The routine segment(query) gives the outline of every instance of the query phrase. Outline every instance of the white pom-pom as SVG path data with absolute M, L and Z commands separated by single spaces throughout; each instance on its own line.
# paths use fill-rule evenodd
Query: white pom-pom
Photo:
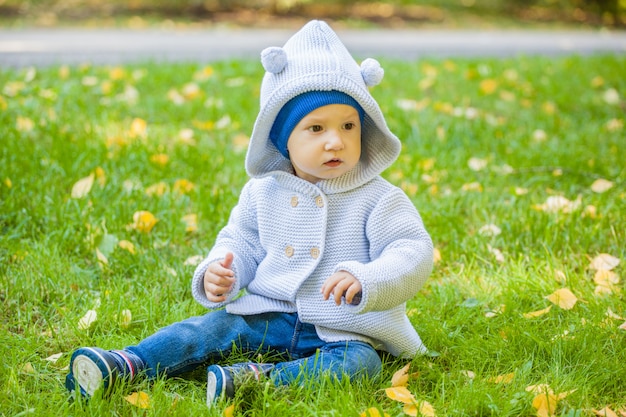
M 261 56 L 261 61 L 263 66 L 266 71 L 275 74 L 279 73 L 286 67 L 287 63 L 287 55 L 283 48 L 279 47 L 268 47 L 262 51 Z
M 382 80 L 384 75 L 384 71 L 379 62 L 372 58 L 367 58 L 362 62 L 360 67 L 362 76 L 365 83 L 368 87 L 371 87 L 379 84 Z

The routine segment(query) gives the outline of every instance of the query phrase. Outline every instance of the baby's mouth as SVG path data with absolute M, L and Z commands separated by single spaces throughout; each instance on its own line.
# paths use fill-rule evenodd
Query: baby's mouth
M 324 163 L 324 165 L 331 167 L 336 167 L 342 164 L 343 161 L 342 160 L 337 158 L 338 159 L 332 159 Z

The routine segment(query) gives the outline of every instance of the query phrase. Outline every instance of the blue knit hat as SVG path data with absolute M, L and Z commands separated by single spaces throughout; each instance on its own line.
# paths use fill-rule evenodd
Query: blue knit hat
M 333 104 L 342 104 L 351 106 L 357 110 L 361 125 L 363 125 L 364 111 L 357 101 L 343 92 L 333 90 L 331 91 L 312 91 L 301 94 L 291 99 L 281 108 L 274 122 L 269 135 L 270 139 L 283 156 L 289 159 L 287 144 L 292 131 L 301 120 L 309 113 L 320 107 Z

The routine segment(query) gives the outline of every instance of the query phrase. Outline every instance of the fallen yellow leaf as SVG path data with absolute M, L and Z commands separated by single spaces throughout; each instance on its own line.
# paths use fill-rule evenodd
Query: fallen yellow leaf
M 460 374 L 468 378 L 469 379 L 475 379 L 476 374 L 472 371 L 467 370 L 463 370 L 459 372 L 461 373 Z
M 616 285 L 620 283 L 620 279 L 618 275 L 614 272 L 609 270 L 597 270 L 594 276 L 594 282 L 598 285 L 609 287 Z
M 132 138 L 139 136 L 144 137 L 146 136 L 147 124 L 145 120 L 138 118 L 136 118 L 132 121 L 129 134 Z
M 52 363 L 56 363 L 61 356 L 62 358 L 63 353 L 61 352 L 48 356 L 50 357 L 45 358 L 45 360 Z
M 97 167 L 94 172 L 95 176 L 95 179 L 97 179 L 99 184 L 103 187 L 106 183 L 106 174 L 103 168 L 99 167 Z
M 462 191 L 471 191 L 482 192 L 483 190 L 483 188 L 481 184 L 477 182 L 473 182 L 471 183 L 467 183 L 462 185 Z
M 250 139 L 247 135 L 243 134 L 236 134 L 232 139 L 233 148 L 234 148 L 236 152 L 243 152 L 248 147 Z
M 559 401 L 576 390 L 571 390 L 558 394 L 554 394 L 553 390 L 546 384 L 540 384 L 536 385 L 527 386 L 526 391 L 537 393 L 532 402 L 532 406 L 537 410 L 537 417 L 553 417 Z
M 134 213 L 133 218 L 134 223 L 130 226 L 136 230 L 144 233 L 148 233 L 151 231 L 158 221 L 154 215 L 148 211 L 139 211 Z
M 548 296 L 544 297 L 556 305 L 563 309 L 568 310 L 573 308 L 577 302 L 577 298 L 569 289 L 565 288 L 561 288 Z
M 108 259 L 97 247 L 96 249 L 96 256 L 99 262 L 103 265 L 108 265 L 109 263 Z
M 382 413 L 375 407 L 371 407 L 364 411 L 365 412 L 360 413 L 360 417 L 390 417 L 389 413 L 384 412 L 384 414 L 380 414 Z
M 566 274 L 562 271 L 557 269 L 557 270 L 554 271 L 554 279 L 558 282 L 563 284 L 567 282 L 567 278 Z
M 387 397 L 393 400 L 401 402 L 407 404 L 411 404 L 416 401 L 412 393 L 405 387 L 400 386 L 398 387 L 392 387 L 385 390 Z
M 226 407 L 223 411 L 223 417 L 233 417 L 234 415 L 235 405 L 233 404 L 229 405 L 231 406 Z
M 139 408 L 146 409 L 151 408 L 150 400 L 150 396 L 146 393 L 142 391 L 134 392 L 123 398 L 128 402 L 133 405 Z
M 614 183 L 605 179 L 598 179 L 593 182 L 591 186 L 591 190 L 596 193 L 603 193 L 607 191 L 613 187 Z
M 186 179 L 180 179 L 176 180 L 173 186 L 173 191 L 182 194 L 187 194 L 193 190 L 195 186 L 192 182 Z
M 202 255 L 194 255 L 189 257 L 184 261 L 183 265 L 190 266 L 196 266 L 200 264 L 204 258 L 204 256 Z
M 133 243 L 127 240 L 122 240 L 118 242 L 118 246 L 123 249 L 129 252 L 134 255 L 136 252 L 135 247 Z
M 126 74 L 124 68 L 120 67 L 115 67 L 111 69 L 110 68 L 109 75 L 110 79 L 115 80 L 119 80 L 124 78 Z
M 432 405 L 426 401 L 422 401 L 417 404 L 404 404 L 403 411 L 406 415 L 413 416 L 436 417 L 435 411 Z
M 580 207 L 581 201 L 580 196 L 576 201 L 572 201 L 562 196 L 551 196 L 546 199 L 546 202 L 540 205 L 536 204 L 532 206 L 533 209 L 549 213 L 555 213 L 559 212 L 564 213 L 570 213 L 576 210 Z
M 478 157 L 473 157 L 469 159 L 468 164 L 469 168 L 473 171 L 480 171 L 484 170 L 487 166 L 489 162 L 485 159 L 477 158 Z
M 593 410 L 594 414 L 601 417 L 618 417 L 617 413 L 615 412 L 607 406 L 600 410 Z
M 132 313 L 129 309 L 125 309 L 123 310 L 122 310 L 119 316 L 119 323 L 120 327 L 125 329 L 129 327 L 130 327 L 132 320 Z
M 169 189 L 168 185 L 164 182 L 160 182 L 147 187 L 145 191 L 146 195 L 151 196 L 155 196 L 159 197 L 164 195 Z
M 620 262 L 620 259 L 613 256 L 609 254 L 603 253 L 593 258 L 589 267 L 594 270 L 611 270 L 618 266 Z
M 393 374 L 391 381 L 392 387 L 407 386 L 409 377 L 408 372 L 410 366 L 410 362 L 398 371 Z
M 75 199 L 79 199 L 85 197 L 90 191 L 92 187 L 94 182 L 95 176 L 94 174 L 90 174 L 90 175 L 79 180 L 73 185 L 71 193 L 71 197 Z
M 508 384 L 512 382 L 515 376 L 515 373 L 509 373 L 507 374 L 499 375 L 495 377 L 488 378 L 488 382 L 492 382 L 498 384 Z
M 535 311 L 533 312 L 525 313 L 524 312 L 523 317 L 528 319 L 530 318 L 534 318 L 539 317 L 546 314 L 551 310 L 551 306 L 548 306 L 547 308 L 540 310 Z
M 29 132 L 33 130 L 35 125 L 31 118 L 26 117 L 18 116 L 16 122 L 16 128 L 18 131 L 25 132 Z
M 169 156 L 166 154 L 161 153 L 159 154 L 155 154 L 150 157 L 150 161 L 158 165 L 165 166 L 169 161 Z
M 535 396 L 532 402 L 532 406 L 537 410 L 537 417 L 550 417 L 554 416 L 556 409 L 558 401 L 556 397 L 553 393 L 541 393 Z
M 492 79 L 485 79 L 480 82 L 480 91 L 485 94 L 491 94 L 496 90 L 498 85 L 497 81 L 496 81 Z
M 197 223 L 197 214 L 189 214 L 184 216 L 183 216 L 182 220 L 186 225 L 186 229 L 184 229 L 188 232 L 196 232 L 198 228 Z
M 433 251 L 433 262 L 436 263 L 440 262 L 442 259 L 441 253 L 439 249 L 438 248 L 434 248 Z
M 610 309 L 612 308 L 607 308 L 606 316 L 612 319 L 619 320 L 625 320 L 623 317 L 615 313 Z
M 86 314 L 79 320 L 78 327 L 79 329 L 84 330 L 88 329 L 97 319 L 97 312 L 94 310 L 88 310 Z
M 24 364 L 21 369 L 21 372 L 27 374 L 35 374 L 35 370 L 31 362 L 28 362 Z
M 488 247 L 488 251 L 495 257 L 496 261 L 500 263 L 504 263 L 506 259 L 505 258 L 504 254 L 498 249 L 493 247 L 490 246 L 492 245 L 487 245 Z

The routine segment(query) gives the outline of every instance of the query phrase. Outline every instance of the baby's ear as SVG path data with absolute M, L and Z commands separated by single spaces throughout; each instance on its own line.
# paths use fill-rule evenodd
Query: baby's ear
M 367 58 L 362 62 L 360 67 L 362 76 L 365 83 L 368 87 L 372 87 L 379 84 L 382 80 L 384 76 L 384 71 L 379 62 L 372 58 Z
M 263 66 L 266 71 L 270 73 L 277 74 L 281 72 L 286 67 L 288 59 L 287 60 L 287 55 L 284 49 L 280 47 L 268 47 L 261 52 L 261 61 Z

